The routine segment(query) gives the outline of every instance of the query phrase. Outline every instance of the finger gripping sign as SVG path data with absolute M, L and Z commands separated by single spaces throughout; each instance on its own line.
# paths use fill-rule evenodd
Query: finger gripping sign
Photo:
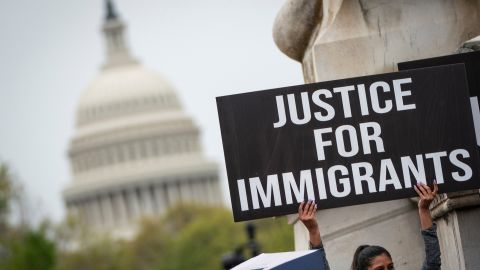
M 417 195 L 412 187 L 418 182 L 431 183 L 435 178 L 441 192 L 480 188 L 478 166 L 479 160 L 466 82 L 465 67 L 461 64 L 436 67 L 324 82 L 218 97 L 217 104 L 232 206 L 235 221 L 240 221 L 296 213 L 299 203 L 305 200 L 315 200 L 319 209 L 330 208 L 411 197 Z

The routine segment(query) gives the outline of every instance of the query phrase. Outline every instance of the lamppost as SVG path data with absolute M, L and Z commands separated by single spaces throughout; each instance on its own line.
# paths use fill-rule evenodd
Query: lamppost
M 230 269 L 240 264 L 245 261 L 245 256 L 244 258 L 243 251 L 247 248 L 250 252 L 251 257 L 254 257 L 260 254 L 260 247 L 255 238 L 256 229 L 254 223 L 247 223 L 245 227 L 248 238 L 247 242 L 240 245 L 234 251 L 226 253 L 227 254 L 222 255 L 221 260 L 224 269 Z
M 246 225 L 246 229 L 248 237 L 248 241 L 246 244 L 246 246 L 250 249 L 251 253 L 251 257 L 255 257 L 255 256 L 259 255 L 259 245 L 255 240 L 255 236 L 256 230 L 255 225 L 251 223 L 247 223 Z

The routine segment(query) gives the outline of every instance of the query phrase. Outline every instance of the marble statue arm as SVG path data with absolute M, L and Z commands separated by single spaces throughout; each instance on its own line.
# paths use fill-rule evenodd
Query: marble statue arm
M 297 61 L 301 62 L 305 51 L 309 43 L 311 37 L 317 25 L 319 25 L 322 18 L 322 0 L 287 0 L 277 15 L 273 29 L 273 37 L 276 44 L 281 51 L 289 57 Z

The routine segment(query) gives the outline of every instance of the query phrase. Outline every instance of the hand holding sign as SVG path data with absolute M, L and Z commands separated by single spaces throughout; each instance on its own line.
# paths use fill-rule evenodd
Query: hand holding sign
M 429 210 L 429 207 L 431 203 L 434 199 L 437 194 L 438 190 L 438 186 L 435 180 L 434 184 L 434 188 L 432 192 L 431 188 L 427 185 L 422 183 L 418 183 L 414 188 L 417 193 L 419 196 L 418 208 L 424 210 Z
M 435 180 L 434 183 L 434 187 L 432 192 L 431 188 L 427 185 L 422 183 L 418 183 L 414 188 L 419 196 L 418 206 L 421 225 L 422 230 L 424 230 L 433 227 L 433 222 L 430 211 L 429 207 L 431 203 L 435 198 L 437 194 L 438 190 L 438 186 Z

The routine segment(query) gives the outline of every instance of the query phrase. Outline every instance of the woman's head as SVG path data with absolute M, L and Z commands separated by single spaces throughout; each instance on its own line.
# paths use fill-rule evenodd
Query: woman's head
M 383 247 L 378 246 L 360 245 L 356 250 L 353 258 L 351 270 L 393 270 L 394 268 L 390 253 Z

